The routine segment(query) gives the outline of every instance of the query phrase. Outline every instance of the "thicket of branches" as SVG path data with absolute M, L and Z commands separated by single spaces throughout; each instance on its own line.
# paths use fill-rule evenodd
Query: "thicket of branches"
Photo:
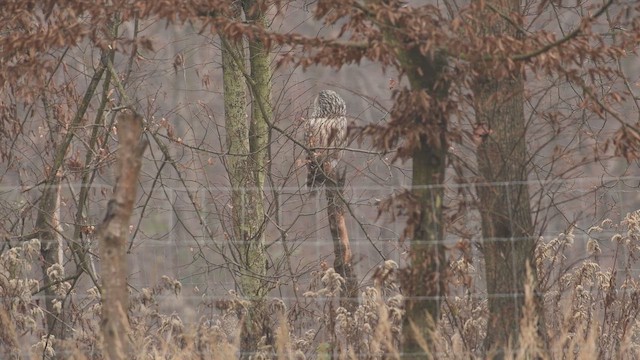
M 635 193 L 640 145 L 637 46 L 640 39 L 640 6 L 633 0 L 599 0 L 570 3 L 544 0 L 400 1 L 373 0 L 263 1 L 31 1 L 5 1 L 0 12 L 0 145 L 2 196 L 0 200 L 0 333 L 2 357 L 157 358 L 249 357 L 254 358 L 449 358 L 472 357 L 513 358 L 638 357 L 638 285 L 635 269 L 640 241 L 640 217 Z M 335 88 L 348 102 L 350 143 L 338 172 L 327 174 L 326 197 L 310 195 L 304 187 L 306 149 L 301 131 L 314 95 L 322 88 Z

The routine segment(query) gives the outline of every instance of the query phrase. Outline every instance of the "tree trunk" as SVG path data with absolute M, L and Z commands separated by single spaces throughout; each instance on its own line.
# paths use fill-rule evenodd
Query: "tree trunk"
M 105 217 L 97 232 L 98 240 L 100 245 L 102 288 L 102 320 L 103 350 L 107 359 L 127 359 L 132 357 L 132 349 L 128 336 L 129 329 L 128 318 L 128 297 L 126 257 L 126 246 L 129 235 L 129 226 L 135 200 L 139 174 L 142 163 L 142 156 L 147 145 L 146 141 L 141 141 L 142 127 L 142 118 L 128 109 L 118 117 L 117 130 L 120 144 L 118 153 L 119 165 L 117 178 L 113 196 L 108 205 Z
M 271 72 L 269 51 L 260 39 L 255 38 L 248 41 L 251 76 L 252 110 L 249 132 L 249 142 L 251 153 L 251 161 L 256 184 L 260 188 L 264 186 L 269 143 L 269 130 L 268 123 L 273 116 L 271 101 Z M 247 20 L 257 26 L 267 28 L 268 24 L 262 6 L 266 6 L 262 1 L 250 0 L 243 0 L 243 6 Z M 262 194 L 259 199 L 262 200 Z
M 59 220 L 56 216 L 59 206 L 61 171 L 67 153 L 75 133 L 75 129 L 81 122 L 88 108 L 91 99 L 105 71 L 104 61 L 107 55 L 103 52 L 100 66 L 96 69 L 80 104 L 72 120 L 68 131 L 56 148 L 53 163 L 49 171 L 48 177 L 44 184 L 42 195 L 39 204 L 35 227 L 39 238 L 42 243 L 41 253 L 42 259 L 41 267 L 44 277 L 44 288 L 47 326 L 49 334 L 53 335 L 55 339 L 63 339 L 65 334 L 63 323 L 64 312 L 58 314 L 52 302 L 56 299 L 63 301 L 56 293 L 56 280 L 50 279 L 46 271 L 55 264 L 59 264 L 59 253 L 63 250 L 60 245 L 57 224 Z
M 413 207 L 408 224 L 411 238 L 409 259 L 411 264 L 401 272 L 401 283 L 405 297 L 405 314 L 403 318 L 401 353 L 402 359 L 418 359 L 433 358 L 431 352 L 434 348 L 433 330 L 440 317 L 441 302 L 447 293 L 447 278 L 449 266 L 443 241 L 444 237 L 443 211 L 444 201 L 444 179 L 447 162 L 447 144 L 448 116 L 446 102 L 449 95 L 449 83 L 446 72 L 447 60 L 445 55 L 437 51 L 424 53 L 414 42 L 404 41 L 402 32 L 395 32 L 396 24 L 387 24 L 382 29 L 385 41 L 393 48 L 401 69 L 409 80 L 411 92 L 400 96 L 413 96 L 411 100 L 396 98 L 396 106 L 401 106 L 400 112 L 401 116 L 411 116 L 415 130 L 419 133 L 419 145 L 412 155 L 412 183 L 411 188 Z M 382 0 L 368 0 L 369 3 L 384 4 Z
M 504 356 L 503 350 L 510 342 L 516 347 L 525 303 L 524 290 L 527 279 L 527 266 L 531 268 L 535 283 L 534 240 L 530 200 L 527 182 L 528 175 L 524 105 L 524 83 L 522 69 L 514 71 L 506 77 L 500 78 L 491 72 L 490 65 L 484 68 L 478 67 L 479 76 L 473 87 L 477 125 L 476 132 L 478 136 L 477 160 L 481 184 L 477 185 L 482 225 L 483 249 L 489 308 L 488 330 L 484 348 L 496 350 L 499 358 Z M 498 15 L 487 16 L 482 31 L 495 35 L 506 34 L 517 36 L 516 29 L 503 19 L 496 20 Z M 493 0 L 488 2 L 507 14 L 520 11 L 520 0 Z
M 449 266 L 446 257 L 446 249 L 444 245 L 443 207 L 444 197 L 444 181 L 447 152 L 447 115 L 444 108 L 440 103 L 448 97 L 448 83 L 444 81 L 446 61 L 444 56 L 437 53 L 432 56 L 424 56 L 416 49 L 409 49 L 399 55 L 407 74 L 414 96 L 424 91 L 429 97 L 430 112 L 417 110 L 415 121 L 422 132 L 419 148 L 414 151 L 413 156 L 412 192 L 416 207 L 413 216 L 414 229 L 410 247 L 410 267 L 405 269 L 402 284 L 406 299 L 405 305 L 406 311 L 403 321 L 402 359 L 421 359 L 432 357 L 430 352 L 433 348 L 433 331 L 440 317 L 441 302 L 447 293 L 447 276 Z M 422 344 L 426 344 L 426 350 Z
M 59 258 L 59 253 L 62 249 L 58 232 L 59 228 L 58 210 L 61 186 L 59 176 L 56 176 L 47 182 L 39 203 L 38 214 L 36 222 L 36 227 L 38 230 L 38 237 L 42 243 L 41 252 L 42 260 L 42 270 L 44 277 L 45 294 L 46 320 L 48 332 L 55 339 L 62 340 L 64 336 L 63 322 L 64 312 L 58 313 L 53 305 L 53 300 L 63 301 L 63 297 L 59 296 L 55 291 L 57 279 L 49 278 L 47 270 L 56 264 L 63 266 Z
M 353 257 L 350 245 L 349 235 L 346 224 L 345 213 L 344 193 L 345 173 L 340 173 L 339 169 L 332 168 L 326 175 L 329 181 L 325 182 L 325 193 L 328 206 L 327 209 L 328 218 L 333 241 L 334 253 L 334 270 L 344 278 L 345 282 L 340 297 L 340 305 L 352 313 L 356 310 L 358 302 L 358 284 L 352 261 Z
M 268 153 L 269 139 L 268 121 L 272 114 L 270 99 L 271 85 L 271 72 L 268 51 L 260 41 L 253 39 L 249 41 L 250 67 L 251 71 L 249 80 L 252 97 L 252 112 L 247 126 L 246 99 L 244 73 L 245 60 L 243 44 L 223 39 L 223 77 L 225 97 L 225 122 L 227 130 L 227 145 L 230 153 L 227 159 L 228 171 L 232 189 L 233 219 L 234 237 L 240 245 L 237 252 L 240 265 L 240 289 L 243 296 L 250 300 L 252 305 L 248 310 L 243 321 L 241 344 L 242 357 L 249 357 L 256 351 L 258 342 L 268 329 L 267 315 L 264 310 L 264 299 L 268 291 L 268 285 L 265 280 L 266 268 L 265 242 L 264 237 L 265 216 L 263 190 Z M 247 21 L 253 22 L 258 26 L 266 26 L 264 12 L 251 1 L 244 1 L 242 5 L 246 13 Z M 241 7 L 235 4 L 232 13 L 239 18 L 241 14 Z

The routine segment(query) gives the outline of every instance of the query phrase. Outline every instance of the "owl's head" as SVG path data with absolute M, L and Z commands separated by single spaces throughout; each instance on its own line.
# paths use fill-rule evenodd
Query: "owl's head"
M 330 118 L 337 117 L 346 116 L 346 105 L 344 101 L 335 91 L 329 90 L 321 90 L 315 99 L 313 108 L 312 117 L 317 118 Z

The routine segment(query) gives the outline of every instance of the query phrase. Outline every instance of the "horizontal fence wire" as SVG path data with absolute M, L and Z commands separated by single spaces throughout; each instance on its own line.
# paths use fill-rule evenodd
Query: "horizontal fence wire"
M 513 244 L 533 238 L 539 246 L 549 246 L 547 257 L 540 266 L 550 266 L 549 273 L 543 274 L 550 290 L 563 274 L 590 263 L 597 264 L 599 271 L 640 276 L 640 266 L 628 255 L 631 250 L 619 244 L 637 240 L 626 216 L 640 208 L 639 177 L 591 177 L 564 181 L 505 183 L 446 184 L 445 191 L 448 197 L 447 212 L 459 205 L 455 195 L 461 187 L 472 197 L 479 186 L 530 186 L 532 197 L 532 216 L 536 230 L 530 237 L 483 239 L 479 213 L 473 206 L 446 227 L 445 238 L 428 241 L 405 236 L 408 214 L 380 212 L 379 205 L 392 196 L 412 189 L 399 186 L 360 186 L 348 183 L 345 199 L 347 205 L 346 222 L 359 296 L 350 299 L 361 307 L 366 305 L 372 289 L 378 287 L 377 301 L 384 303 L 402 293 L 404 300 L 427 301 L 438 299 L 450 303 L 462 302 L 484 307 L 489 298 L 521 299 L 528 295 L 523 292 L 487 294 L 482 247 L 485 241 Z M 324 195 L 322 191 L 312 196 L 298 187 L 263 188 L 267 215 L 263 223 L 266 265 L 265 274 L 248 274 L 238 260 L 245 240 L 235 238 L 233 214 L 247 214 L 247 209 L 233 213 L 228 187 L 202 188 L 161 187 L 149 193 L 143 187 L 133 215 L 127 254 L 132 302 L 142 304 L 151 290 L 156 310 L 168 317 L 177 316 L 184 325 L 213 324 L 222 321 L 230 303 L 245 301 L 238 283 L 243 276 L 256 276 L 269 287 L 266 297 L 267 304 L 281 303 L 287 313 L 302 308 L 311 316 L 290 323 L 302 337 L 302 329 L 315 329 L 320 339 L 329 339 L 326 324 L 317 322 L 317 317 L 326 317 L 329 303 L 333 312 L 345 294 L 333 292 L 324 277 L 333 265 L 335 257 Z M 376 277 L 386 265 L 396 272 L 411 265 L 409 258 L 413 244 L 446 244 L 448 263 L 456 280 L 450 284 L 448 293 L 429 296 L 414 296 L 404 293 L 397 278 L 381 287 Z M 74 224 L 74 205 L 62 202 L 60 235 L 63 242 L 81 244 L 88 252 L 94 271 L 98 271 L 101 265 L 94 231 L 105 214 L 108 196 L 101 200 L 93 200 L 87 210 L 87 225 L 93 228 L 78 239 L 70 238 Z M 95 306 L 97 300 L 91 280 L 85 276 L 75 286 L 71 301 L 77 306 Z M 24 193 L 18 188 L 2 187 L 3 201 L 19 204 Z M 7 234 L 7 242 L 16 247 L 34 237 L 27 233 Z M 552 193 L 558 204 L 539 195 L 550 185 L 561 185 Z M 72 274 L 75 268 L 74 261 L 67 250 L 64 255 L 67 274 Z M 80 185 L 72 184 L 62 189 L 62 198 L 71 198 Z M 33 299 L 39 304 L 49 300 L 40 291 L 34 291 Z M 92 186 L 96 192 L 108 191 L 112 188 L 108 184 Z M 514 259 L 504 259 L 513 263 L 512 271 L 519 271 Z M 596 256 L 591 248 L 595 242 L 600 249 Z M 466 252 L 459 251 L 461 244 L 468 244 Z M 563 267 L 550 263 L 558 259 Z M 24 343 L 33 344 L 33 337 Z M 35 271 L 30 276 L 42 276 Z

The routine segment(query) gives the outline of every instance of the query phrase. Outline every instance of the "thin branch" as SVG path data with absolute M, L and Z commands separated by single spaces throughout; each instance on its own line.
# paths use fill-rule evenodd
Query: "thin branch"
M 608 8 L 613 4 L 614 0 L 608 0 L 595 14 L 588 18 L 583 20 L 582 24 L 575 29 L 564 37 L 556 41 L 550 43 L 538 49 L 526 54 L 522 54 L 511 56 L 510 58 L 515 61 L 523 61 L 528 60 L 544 53 L 569 41 L 583 33 L 583 29 L 586 24 L 593 21 L 605 13 Z
M 497 14 L 504 20 L 507 22 L 517 30 L 523 34 L 527 33 L 527 30 L 514 21 L 512 17 L 505 13 L 500 9 L 496 8 L 493 4 L 489 3 L 485 3 L 485 7 L 486 6 L 491 10 Z
M 297 140 L 289 134 L 272 123 L 270 119 L 266 116 L 267 112 L 265 106 L 261 100 L 262 99 L 256 99 L 259 107 L 263 114 L 264 118 L 268 125 L 270 127 L 283 135 L 294 143 L 302 148 L 306 151 L 311 151 L 308 147 Z M 375 244 L 365 229 L 363 224 L 357 219 L 353 210 L 346 199 L 339 192 L 338 195 L 345 204 L 350 214 L 357 223 L 367 239 L 384 261 L 386 258 L 380 249 Z M 239 66 L 249 86 L 253 90 L 256 85 L 251 77 L 244 68 L 243 66 Z M 222 37 L 220 37 L 223 45 L 228 49 L 230 49 L 230 44 Z M 239 64 L 241 64 L 240 60 L 230 51 L 231 55 L 234 56 L 234 61 Z

